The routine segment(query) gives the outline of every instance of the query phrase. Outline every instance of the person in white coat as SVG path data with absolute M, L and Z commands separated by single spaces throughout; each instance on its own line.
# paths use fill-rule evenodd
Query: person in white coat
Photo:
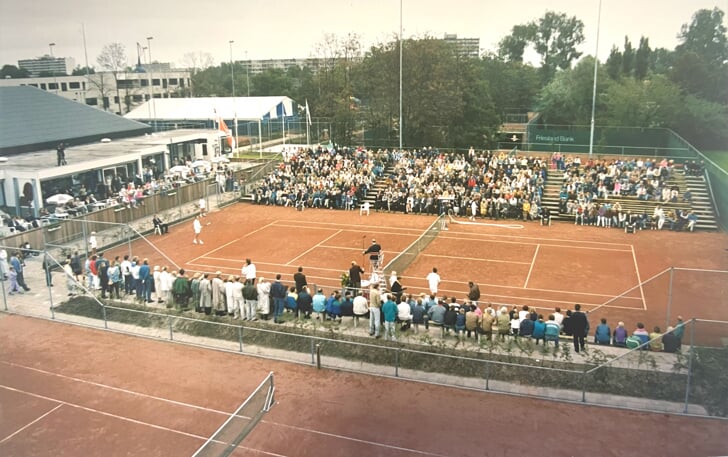
M 161 271 L 159 265 L 155 266 L 154 265 L 153 274 L 154 288 L 156 296 L 157 302 L 161 304 L 163 302 L 164 298 L 162 294 L 162 290 Z
M 270 313 L 270 300 L 269 295 L 270 293 L 271 283 L 262 276 L 259 280 L 257 287 L 258 297 L 258 312 L 262 315 L 264 319 L 268 320 Z
M 240 309 L 236 308 L 236 304 L 233 297 L 233 286 L 234 282 L 237 282 L 234 276 L 230 275 L 226 280 L 224 286 L 227 308 L 228 315 L 233 316 L 239 314 Z
M 235 277 L 235 279 L 232 283 L 232 295 L 234 314 L 234 318 L 238 319 L 242 317 L 244 304 L 243 291 L 244 283 L 245 279 L 241 277 Z

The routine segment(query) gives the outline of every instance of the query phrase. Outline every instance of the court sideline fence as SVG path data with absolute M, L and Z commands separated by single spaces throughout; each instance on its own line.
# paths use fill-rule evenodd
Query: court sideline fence
M 244 440 L 274 404 L 274 395 L 275 389 L 273 372 L 270 372 L 260 384 L 236 410 L 204 444 L 194 453 L 191 457 L 226 457 L 232 454 L 240 443 Z
M 573 356 L 569 341 L 563 341 L 558 350 L 551 346 L 535 345 L 528 339 L 511 339 L 465 343 L 443 335 L 427 332 L 404 343 L 371 344 L 352 331 L 338 333 L 329 326 L 311 328 L 300 322 L 294 324 L 287 332 L 269 329 L 265 324 L 249 324 L 227 318 L 191 318 L 178 311 L 135 305 L 119 305 L 98 298 L 92 288 L 62 273 L 53 272 L 54 287 L 42 288 L 43 262 L 60 267 L 66 260 L 55 258 L 46 251 L 27 252 L 26 269 L 32 274 L 33 292 L 7 296 L 7 280 L 2 290 L 3 308 L 6 312 L 48 319 L 111 331 L 273 359 L 322 367 L 471 389 L 590 404 L 623 407 L 637 410 L 724 417 L 728 416 L 728 347 L 720 344 L 710 347 L 698 343 L 700 334 L 712 334 L 728 338 L 728 320 L 690 319 L 683 322 L 682 351 L 677 354 L 623 349 L 619 357 L 611 358 L 596 345 L 589 344 L 586 356 Z M 68 299 L 66 289 L 77 295 Z

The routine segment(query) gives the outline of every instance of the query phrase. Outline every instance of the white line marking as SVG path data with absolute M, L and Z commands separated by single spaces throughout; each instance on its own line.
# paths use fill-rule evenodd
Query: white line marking
M 356 227 L 356 228 L 361 227 L 363 231 L 370 232 L 372 228 L 372 225 L 362 224 L 346 224 L 327 222 L 320 222 L 308 220 L 304 221 L 286 220 L 278 220 L 277 223 L 288 224 L 292 224 L 297 227 L 307 224 L 311 225 L 313 224 L 331 226 Z M 390 230 L 415 231 L 419 234 L 421 234 L 421 230 L 416 228 L 389 226 L 377 226 L 380 228 Z M 430 222 L 422 227 L 422 231 L 432 223 Z M 351 230 L 354 231 L 362 231 L 360 230 Z M 433 217 L 432 221 L 434 221 Z
M 136 424 L 148 426 L 156 429 L 174 433 L 207 441 L 208 437 L 205 437 L 185 432 L 154 424 L 148 423 L 134 419 L 106 412 L 92 408 L 71 403 L 18 389 L 13 388 L 8 386 L 0 385 L 0 388 L 4 389 L 55 402 L 68 406 L 95 413 Z
M 452 224 L 469 225 L 486 226 L 493 227 L 509 229 L 522 229 L 525 227 L 520 224 L 499 224 L 482 222 L 466 221 L 459 221 L 450 216 L 450 220 Z
M 535 242 L 561 242 L 574 243 L 574 239 L 564 239 L 554 238 L 536 237 L 512 235 L 505 235 L 482 233 L 456 232 L 458 234 L 448 232 L 448 233 L 441 232 L 438 236 L 448 238 L 454 238 L 458 236 L 467 237 L 471 240 L 478 238 L 488 238 L 490 237 L 495 238 L 522 239 L 531 240 Z M 625 248 L 628 248 L 632 245 L 624 243 L 617 243 L 583 240 L 579 240 L 578 243 L 583 244 L 590 244 L 614 246 L 621 246 Z
M 422 232 L 402 233 L 391 232 L 385 231 L 377 231 L 373 232 L 369 229 L 368 233 L 372 234 L 375 238 L 380 235 L 397 236 L 412 238 L 416 238 L 423 234 Z M 274 227 L 294 228 L 299 230 L 303 229 L 326 230 L 336 230 L 332 227 L 303 227 L 299 225 L 284 225 L 278 224 Z M 355 233 L 360 234 L 363 232 L 361 230 L 347 229 L 340 229 L 342 231 Z M 331 224 L 334 225 L 341 225 L 339 224 Z
M 343 230 L 338 230 L 338 231 L 334 233 L 320 242 L 310 248 L 294 258 L 285 264 L 286 265 L 288 266 L 292 264 L 292 263 L 306 254 L 317 248 L 327 241 L 336 236 L 340 234 Z
M 540 248 L 540 244 L 536 246 L 536 247 L 530 267 L 526 278 L 522 289 L 526 289 L 537 257 L 538 252 Z
M 529 265 L 531 262 L 524 262 L 503 260 L 491 259 L 480 258 L 466 257 L 456 257 L 448 255 L 428 254 L 422 254 L 421 252 L 420 256 L 425 257 L 429 257 L 446 258 L 458 261 L 461 260 L 475 261 L 490 262 L 499 263 L 516 264 Z
M 640 276 L 638 264 L 636 257 L 636 254 L 634 250 L 634 246 L 630 245 L 634 262 L 635 270 L 640 291 L 643 308 L 644 310 L 648 310 L 647 309 L 644 292 L 642 282 Z
M 242 238 L 235 238 L 237 239 L 231 241 L 208 252 L 197 257 L 192 259 L 191 262 L 207 256 L 207 255 L 215 252 L 227 246 L 240 240 Z
M 37 368 L 6 361 L 0 361 L 0 363 L 10 366 L 36 372 L 55 377 L 98 387 L 139 397 L 152 399 L 176 405 L 205 411 L 229 416 L 232 412 L 226 412 L 182 402 L 146 394 L 125 389 L 78 378 L 44 370 Z
M 0 444 L 10 439 L 17 434 L 36 423 L 63 406 L 65 406 L 61 403 L 29 423 L 14 432 L 1 440 L 0 439 Z
M 422 455 L 426 455 L 438 457 L 446 457 L 445 455 L 436 453 L 430 452 L 409 448 L 392 445 L 366 440 L 321 431 L 297 426 L 268 421 L 264 419 L 260 422 L 276 426 L 288 428 L 304 432 L 309 433 L 360 443 L 372 446 L 401 451 L 414 453 Z
M 543 242 L 544 239 L 533 239 L 536 241 L 530 242 L 515 240 L 517 241 L 495 240 L 483 240 L 472 238 L 448 235 L 444 236 L 440 235 L 444 240 L 460 240 L 485 242 L 489 243 L 512 244 L 527 246 L 538 245 L 570 249 L 576 249 L 595 250 L 619 252 L 630 252 L 630 249 L 621 249 L 584 246 L 576 246 L 572 244 L 551 244 L 547 242 Z M 545 239 L 545 241 L 554 241 Z M 558 242 L 562 240 L 554 240 Z M 566 242 L 569 240 L 564 240 L 562 241 Z M 436 244 L 437 240 L 434 241 Z

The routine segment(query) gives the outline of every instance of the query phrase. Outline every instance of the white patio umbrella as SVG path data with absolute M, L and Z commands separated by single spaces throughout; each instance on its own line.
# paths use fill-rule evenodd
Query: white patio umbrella
M 213 163 L 229 163 L 230 161 L 227 157 L 223 156 L 218 156 L 211 159 L 212 164 Z
M 197 160 L 193 162 L 192 161 L 191 167 L 193 168 L 197 168 L 201 167 L 206 168 L 211 168 L 211 163 L 205 160 Z
M 56 194 L 46 199 L 46 203 L 54 205 L 64 205 L 69 202 L 74 200 L 74 197 L 67 194 Z
M 178 165 L 169 169 L 169 173 L 176 174 L 184 174 L 189 172 L 190 168 L 186 166 L 182 165 Z

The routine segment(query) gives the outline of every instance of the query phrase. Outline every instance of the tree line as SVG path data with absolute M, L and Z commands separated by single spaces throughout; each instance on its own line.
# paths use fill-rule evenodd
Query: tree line
M 242 62 L 224 63 L 213 65 L 209 54 L 186 54 L 185 62 L 192 73 L 192 96 L 232 96 L 233 84 L 237 94 L 289 96 L 300 104 L 308 101 L 313 119 L 323 119 L 332 126 L 333 138 L 344 145 L 364 141 L 371 145 L 389 146 L 398 144 L 401 130 L 406 146 L 493 147 L 502 139 L 499 130 L 513 113 L 540 112 L 540 121 L 549 124 L 588 125 L 591 119 L 594 58 L 577 51 L 584 40 L 584 24 L 576 17 L 550 11 L 537 20 L 512 26 L 511 32 L 500 41 L 497 51 L 474 57 L 460 55 L 455 47 L 442 40 L 427 36 L 402 40 L 403 129 L 399 124 L 399 41 L 396 36 L 363 50 L 357 34 L 340 37 L 326 34 L 313 52 L 318 66 L 268 70 L 250 75 Z M 649 37 L 641 36 L 635 46 L 628 36 L 620 46 L 614 45 L 607 60 L 598 64 L 596 124 L 608 126 L 661 127 L 673 129 L 698 147 L 720 149 L 728 143 L 728 37 L 721 9 L 699 9 L 678 31 L 679 44 L 674 49 L 650 48 Z M 113 43 L 106 46 L 97 60 L 100 67 L 115 74 L 126 66 L 122 48 Z M 537 66 L 524 62 L 525 51 L 535 51 L 540 60 Z M 16 68 L 7 65 L 0 70 L 0 76 L 18 77 Z

